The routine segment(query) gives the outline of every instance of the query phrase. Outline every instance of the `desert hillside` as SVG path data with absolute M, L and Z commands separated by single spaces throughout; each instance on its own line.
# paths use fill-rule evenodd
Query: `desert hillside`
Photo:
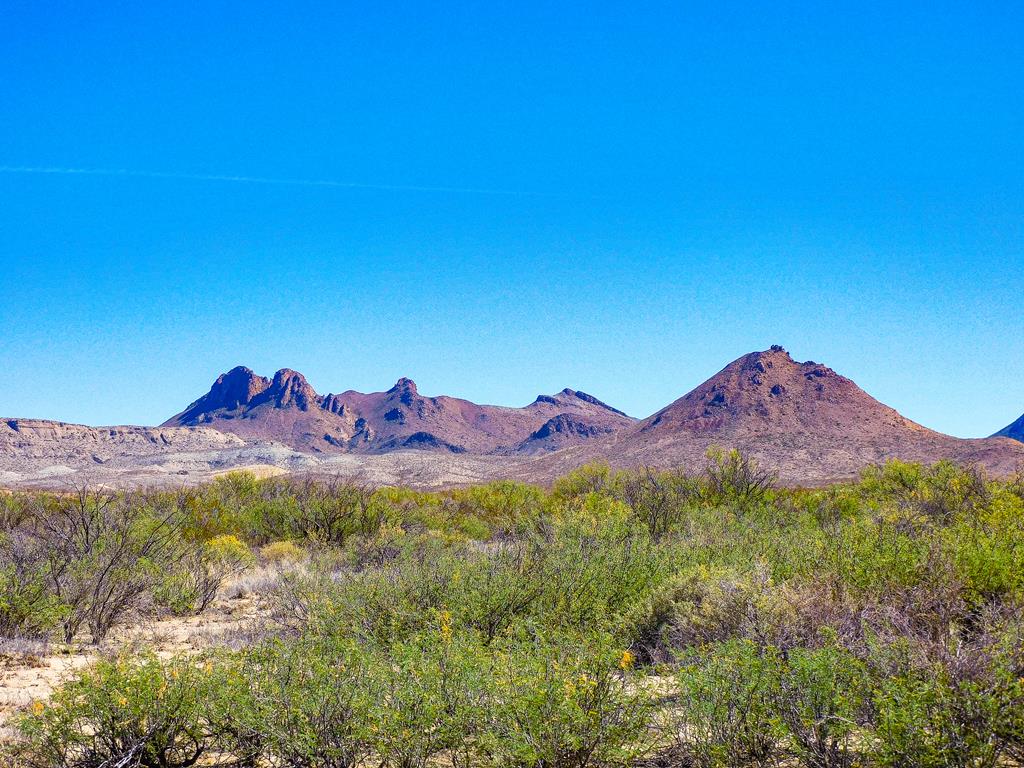
M 605 459 L 618 466 L 701 466 L 708 447 L 736 448 L 774 470 L 787 482 L 818 483 L 855 476 L 864 466 L 893 458 L 930 463 L 943 459 L 981 465 L 997 475 L 1013 472 L 1024 459 L 1024 445 L 1005 438 L 960 439 L 925 428 L 871 397 L 848 378 L 817 362 L 796 362 L 783 347 L 774 346 L 768 350 L 750 353 L 736 360 L 690 392 L 649 417 L 602 440 L 548 456 L 532 472 L 557 474 L 587 460 Z
M 428 397 L 421 395 L 412 379 L 403 378 L 384 392 L 363 393 L 350 390 L 337 394 L 318 395 L 302 374 L 289 369 L 280 370 L 271 378 L 259 376 L 246 367 L 237 367 L 219 377 L 206 395 L 166 422 L 164 426 L 207 426 L 248 439 L 275 440 L 298 450 L 319 453 L 383 453 L 405 449 L 481 454 L 533 454 L 578 444 L 634 423 L 632 418 L 585 393 L 566 388 L 553 395 L 540 395 L 529 405 L 518 408 L 484 405 L 453 397 Z
M 709 447 L 741 450 L 789 484 L 818 484 L 855 477 L 866 466 L 894 458 L 925 463 L 946 459 L 981 466 L 994 475 L 1008 475 L 1024 464 L 1024 443 L 1009 438 L 1019 434 L 1020 421 L 990 439 L 960 439 L 925 428 L 876 400 L 849 379 L 820 363 L 796 361 L 779 345 L 738 358 L 690 392 L 640 422 L 585 393 L 568 388 L 518 408 L 477 404 L 454 397 L 421 395 L 412 379 L 403 378 L 387 391 L 319 395 L 301 373 L 284 368 L 268 379 L 240 366 L 218 377 L 208 393 L 159 427 L 89 427 L 31 419 L 9 419 L 0 423 L 0 483 L 9 486 L 58 486 L 76 482 L 134 485 L 192 484 L 233 468 L 270 468 L 292 472 L 358 477 L 375 484 L 402 483 L 424 487 L 456 486 L 490 479 L 515 478 L 543 484 L 587 462 L 604 461 L 618 467 L 699 468 Z

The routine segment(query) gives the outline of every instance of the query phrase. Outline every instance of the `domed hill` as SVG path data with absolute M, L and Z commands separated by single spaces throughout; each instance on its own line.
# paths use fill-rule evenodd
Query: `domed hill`
M 412 380 L 403 378 L 386 392 L 364 393 L 352 391 L 319 396 L 300 373 L 284 368 L 271 379 L 254 374 L 249 368 L 238 367 L 220 376 L 206 394 L 163 426 L 206 426 L 245 438 L 274 440 L 300 450 L 329 453 L 383 453 L 407 448 L 457 453 L 487 454 L 539 453 L 577 444 L 634 424 L 635 420 L 585 393 L 566 389 L 552 396 L 543 395 L 524 408 L 479 405 L 459 398 L 421 396 Z M 558 418 L 573 425 L 571 429 L 543 428 Z
M 1019 441 L 1024 442 L 1024 414 L 1021 417 L 1003 429 L 996 433 L 993 437 L 1007 437 Z
M 783 482 L 817 483 L 855 476 L 865 465 L 894 458 L 931 463 L 943 458 L 980 463 L 995 473 L 1010 473 L 1024 458 L 1024 445 L 1000 438 L 965 440 L 938 433 L 913 422 L 868 395 L 852 381 L 815 362 L 796 363 L 782 347 L 775 346 L 768 350 L 745 355 L 675 402 L 632 427 L 582 447 L 571 448 L 535 462 L 527 473 L 556 474 L 589 459 L 605 458 L 615 465 L 702 466 L 706 450 L 711 446 L 737 448 L 757 459 L 764 466 L 778 471 Z

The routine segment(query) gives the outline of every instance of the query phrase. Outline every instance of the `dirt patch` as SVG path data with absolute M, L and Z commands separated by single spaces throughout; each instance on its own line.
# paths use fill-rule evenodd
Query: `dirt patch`
M 7 648 L 0 647 L 0 741 L 12 735 L 7 724 L 14 713 L 36 701 L 45 700 L 58 685 L 78 670 L 104 655 L 151 649 L 163 657 L 184 653 L 193 653 L 209 648 L 231 644 L 266 615 L 265 597 L 255 594 L 219 598 L 203 615 L 145 620 L 115 631 L 101 646 L 84 644 L 50 645 L 11 642 Z M 228 588 L 225 595 L 237 595 L 238 591 Z
M 213 477 L 219 477 L 237 472 L 245 472 L 250 474 L 259 479 L 264 479 L 282 475 L 288 474 L 288 470 L 273 465 L 265 464 L 250 464 L 248 465 L 242 465 L 213 473 Z

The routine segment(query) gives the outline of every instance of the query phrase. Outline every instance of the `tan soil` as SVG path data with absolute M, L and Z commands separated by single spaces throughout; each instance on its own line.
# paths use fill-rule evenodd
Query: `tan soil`
M 146 649 L 153 649 L 159 656 L 166 657 L 181 653 L 192 653 L 222 644 L 240 631 L 245 629 L 265 615 L 265 607 L 260 596 L 251 594 L 237 599 L 219 598 L 203 615 L 144 621 L 116 630 L 101 647 L 86 644 L 52 645 L 44 654 L 26 653 L 0 653 L 0 741 L 12 735 L 6 724 L 14 713 L 36 701 L 45 700 L 56 687 L 73 673 L 105 654 Z

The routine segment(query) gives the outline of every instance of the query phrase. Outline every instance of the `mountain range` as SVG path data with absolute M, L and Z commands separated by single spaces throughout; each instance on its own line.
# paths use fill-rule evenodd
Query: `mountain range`
M 117 484 L 160 484 L 196 481 L 232 468 L 245 467 L 268 473 L 300 471 L 358 475 L 370 482 L 403 482 L 425 486 L 451 485 L 503 477 L 545 482 L 583 463 L 598 460 L 617 466 L 699 466 L 708 447 L 738 448 L 778 473 L 783 482 L 813 484 L 854 477 L 864 466 L 891 458 L 928 462 L 945 458 L 981 465 L 994 474 L 1009 474 L 1024 465 L 1024 416 L 989 439 L 960 439 L 921 426 L 871 397 L 850 380 L 818 362 L 795 362 L 781 346 L 739 357 L 695 389 L 643 420 L 635 419 L 588 394 L 568 388 L 521 407 L 480 405 L 454 397 L 420 395 L 413 380 L 403 378 L 385 392 L 318 394 L 301 373 L 283 368 L 270 379 L 239 366 L 218 377 L 208 392 L 159 427 L 94 428 L 36 419 L 0 420 L 0 485 L 52 486 L 87 480 Z
M 349 390 L 338 394 L 318 395 L 302 374 L 289 369 L 280 370 L 270 379 L 254 374 L 249 368 L 237 367 L 217 378 L 209 392 L 163 424 L 164 428 L 206 426 L 248 439 L 274 439 L 293 448 L 318 453 L 383 453 L 404 449 L 420 449 L 479 454 L 531 454 L 555 450 L 629 426 L 635 420 L 590 395 L 567 388 L 555 394 L 538 396 L 534 402 L 522 408 L 481 405 L 453 397 L 423 397 L 412 380 L 403 377 L 387 392 L 362 393 Z

